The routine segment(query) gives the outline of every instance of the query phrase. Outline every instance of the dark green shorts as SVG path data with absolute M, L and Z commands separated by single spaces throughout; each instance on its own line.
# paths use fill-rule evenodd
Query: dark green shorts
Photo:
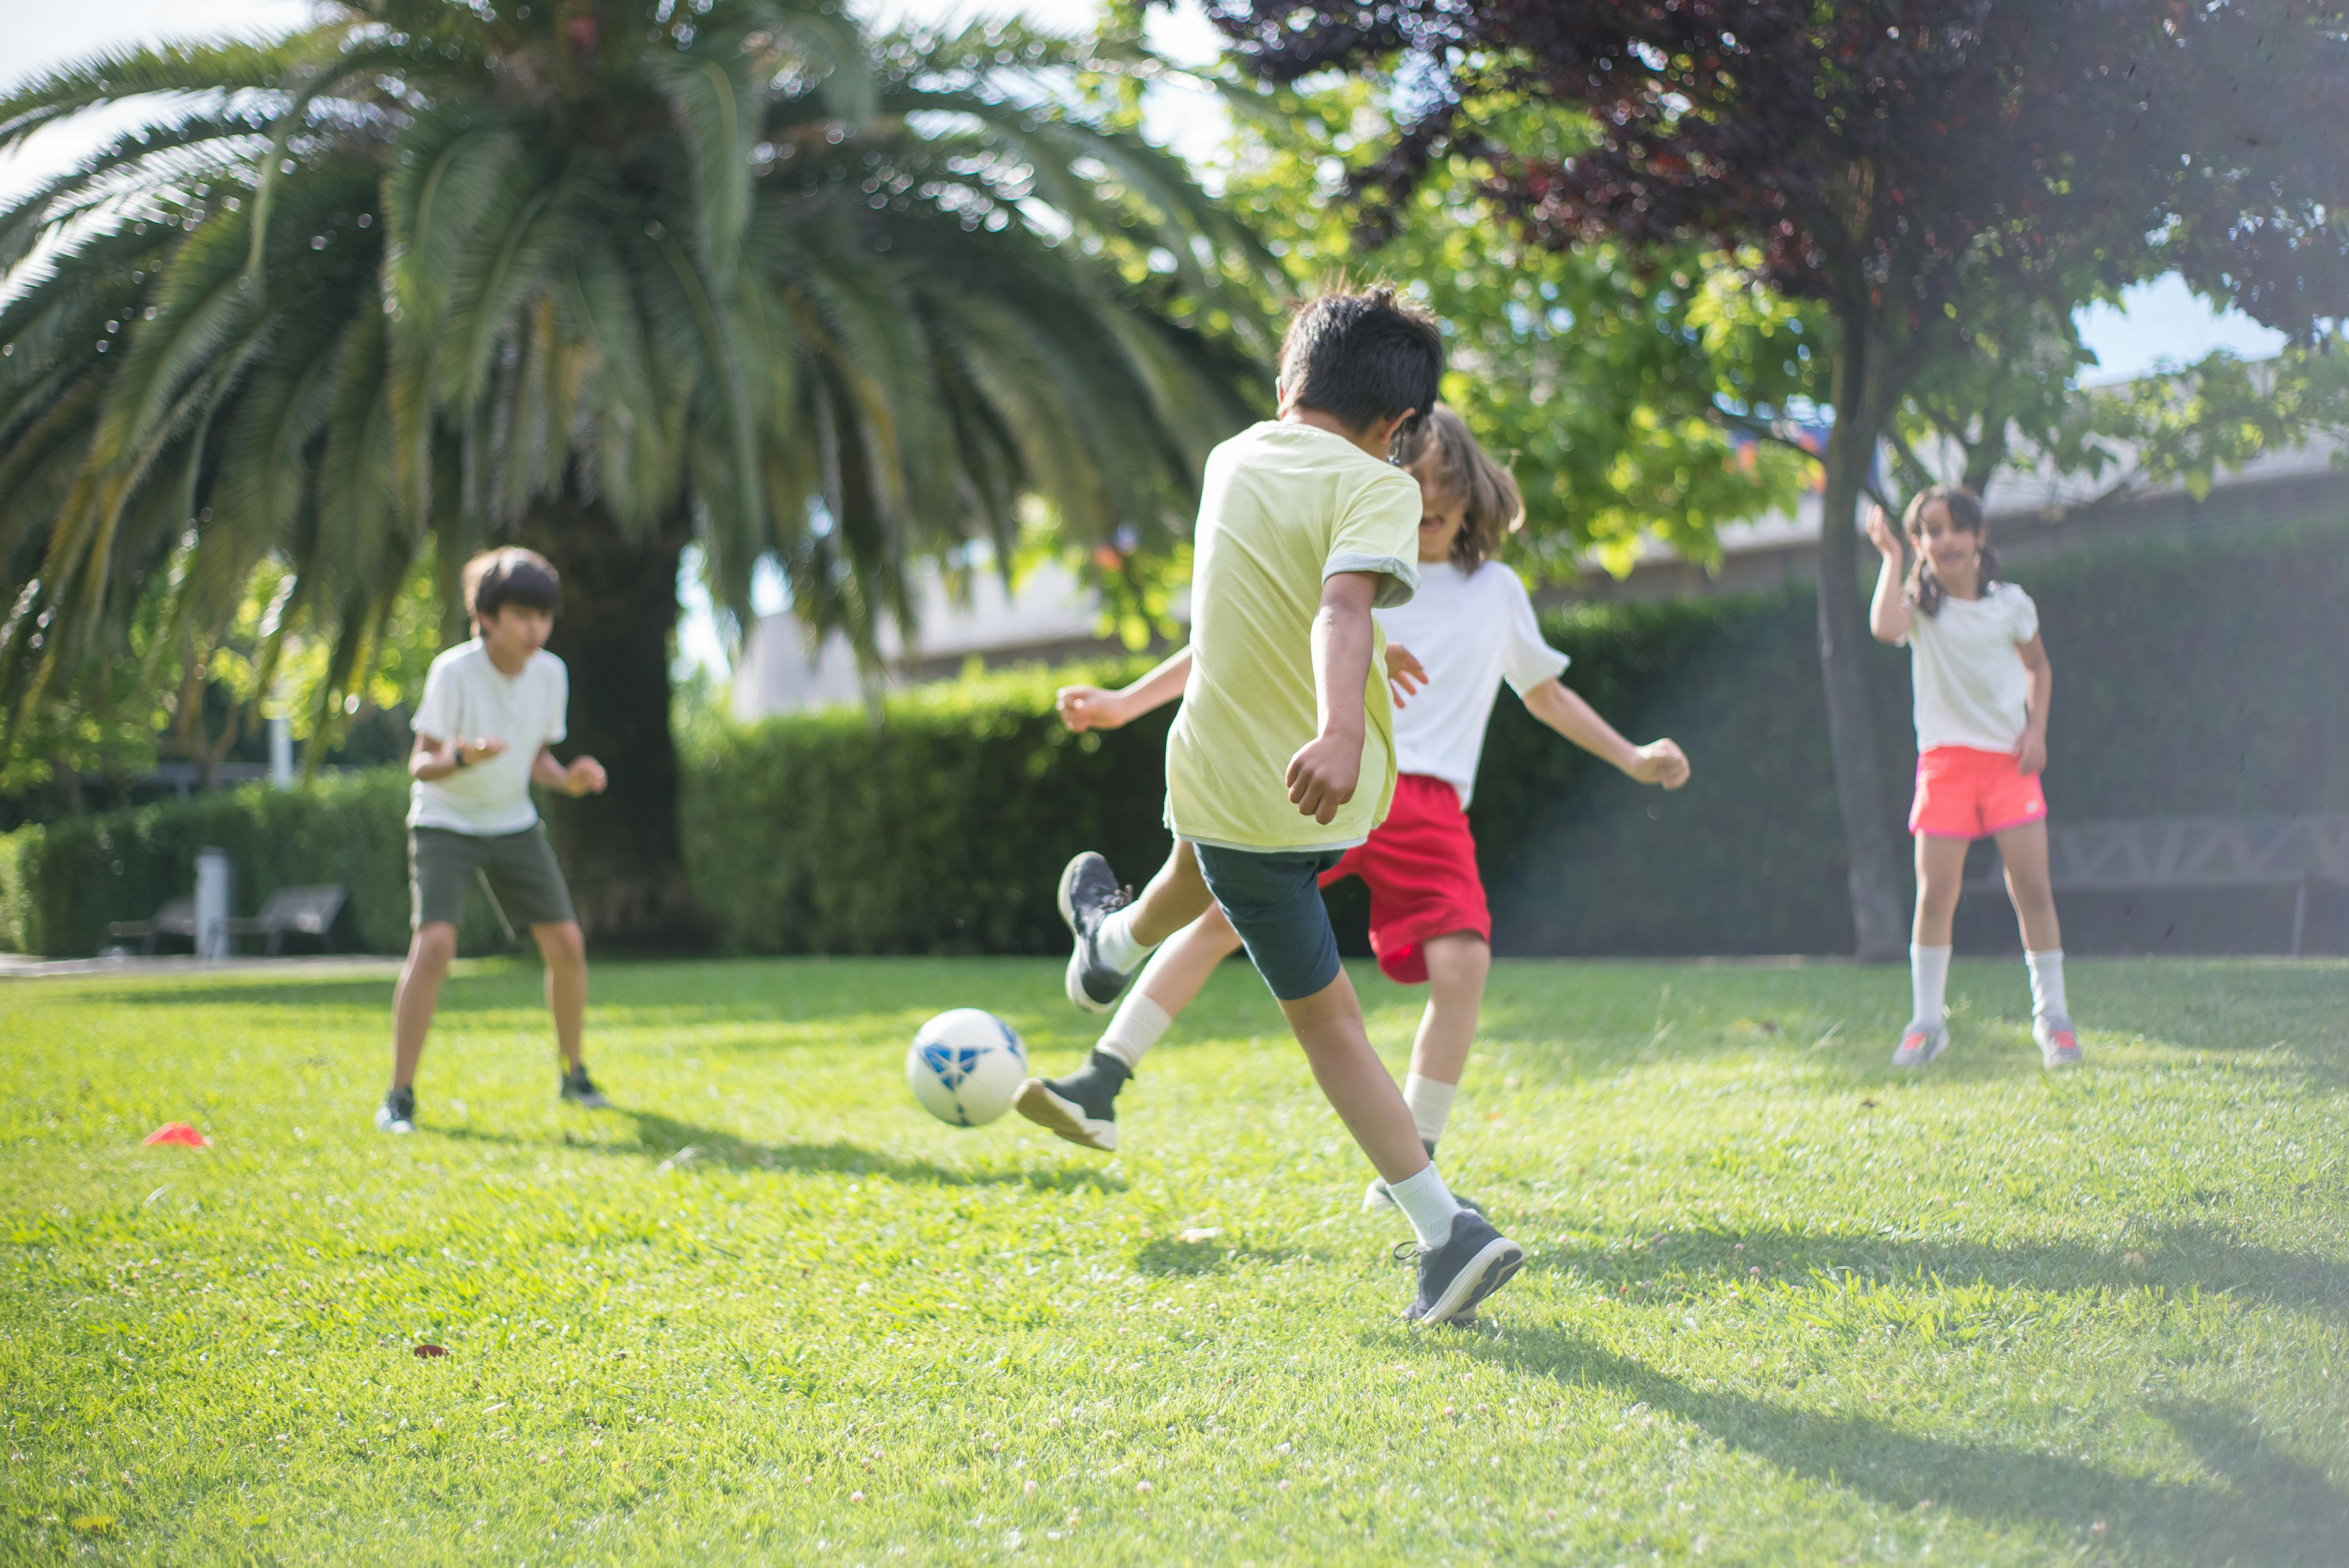
M 542 823 L 514 833 L 486 837 L 432 827 L 411 827 L 409 833 L 412 928 L 434 922 L 461 923 L 466 898 L 479 873 L 485 875 L 497 903 L 513 927 L 565 923 L 576 918 L 567 887 Z

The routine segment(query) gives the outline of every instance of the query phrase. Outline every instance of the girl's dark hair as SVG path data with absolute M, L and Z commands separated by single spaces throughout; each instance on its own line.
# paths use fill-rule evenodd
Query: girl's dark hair
M 474 621 L 493 618 L 505 604 L 514 604 L 554 614 L 559 604 L 560 581 L 558 573 L 544 557 L 534 552 L 518 547 L 506 547 L 480 553 L 466 563 L 462 577 L 467 612 Z
M 1519 489 L 1509 472 L 1482 449 L 1464 420 L 1449 407 L 1439 404 L 1429 411 L 1417 428 L 1399 435 L 1393 449 L 1394 460 L 1407 469 L 1423 470 L 1437 490 L 1462 502 L 1465 521 L 1451 545 L 1451 560 L 1464 573 L 1472 573 L 1498 552 L 1506 535 L 1522 526 L 1525 511 Z
M 1936 501 L 1945 506 L 1951 527 L 1978 536 L 1979 565 L 1978 584 L 1984 589 L 2002 580 L 1997 556 L 1984 536 L 1986 524 L 1981 500 L 1972 490 L 1960 486 L 1940 485 L 1920 491 L 1910 500 L 1903 514 L 1903 530 L 1916 552 L 1905 583 L 1904 595 L 1923 615 L 1935 616 L 1948 595 L 1934 574 L 1922 544 L 1923 512 Z
M 1416 410 L 1413 429 L 1435 403 L 1444 364 L 1444 340 L 1433 315 L 1401 298 L 1392 285 L 1380 284 L 1358 293 L 1336 289 L 1303 304 L 1292 318 L 1280 348 L 1279 382 L 1288 402 L 1334 417 L 1350 430 L 1365 431 L 1408 410 Z

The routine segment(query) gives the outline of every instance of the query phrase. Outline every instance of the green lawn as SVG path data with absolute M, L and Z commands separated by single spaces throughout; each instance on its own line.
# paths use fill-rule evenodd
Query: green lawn
M 1529 1246 L 1530 1264 L 1475 1330 L 1407 1331 L 1400 1222 L 1356 1212 L 1366 1169 L 1313 1090 L 1255 975 L 1229 965 L 1128 1094 L 1127 1154 L 1102 1161 L 1009 1119 L 964 1133 L 919 1114 L 902 1081 L 903 1043 L 928 1012 L 967 1003 L 1003 1012 L 1055 1069 L 1091 1038 L 1047 962 L 806 961 L 605 965 L 596 973 L 589 1059 L 624 1109 L 595 1117 L 557 1106 L 533 967 L 477 965 L 449 985 L 414 1138 L 377 1136 L 388 982 L 250 974 L 12 983 L 0 989 L 0 1408 L 7 1448 L 0 1559 L 255 1562 L 1622 1563 L 2342 1563 L 2349 1548 L 2349 965 L 2320 963 L 2075 963 L 2071 988 L 2090 1064 L 2051 1079 L 2027 1041 L 2021 964 L 1960 964 L 1952 1052 L 1911 1079 L 1884 1066 L 1908 1000 L 1897 971 L 1525 962 L 1497 967 L 1477 1062 L 1445 1143 L 1446 1173 Z M 1362 972 L 1375 1036 L 1399 1068 L 1416 998 Z M 147 1130 L 177 1118 L 211 1133 L 210 1150 L 141 1148 Z

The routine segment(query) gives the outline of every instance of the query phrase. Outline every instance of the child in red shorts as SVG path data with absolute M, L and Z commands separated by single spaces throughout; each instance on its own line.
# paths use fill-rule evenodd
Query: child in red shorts
M 1467 1060 L 1488 965 L 1491 923 L 1465 812 L 1493 706 L 1505 679 L 1542 722 L 1641 781 L 1676 789 L 1689 779 L 1689 762 L 1671 739 L 1633 747 L 1557 678 L 1568 660 L 1542 641 L 1525 587 L 1513 572 L 1488 561 L 1524 516 L 1516 481 L 1483 451 L 1456 413 L 1439 406 L 1394 454 L 1421 483 L 1420 592 L 1408 605 L 1375 612 L 1389 638 L 1390 676 L 1399 696 L 1393 730 L 1399 776 L 1389 816 L 1319 879 L 1323 885 L 1353 874 L 1370 884 L 1371 941 L 1381 972 L 1401 984 L 1427 984 L 1432 993 L 1415 1042 L 1404 1097 L 1432 1156 Z M 1015 1103 L 1021 1113 L 1072 1142 L 1107 1151 L 1118 1147 L 1112 1101 L 1142 1058 L 1240 940 L 1219 909 L 1213 909 L 1158 948 L 1082 1069 L 1061 1079 L 1029 1079 Z M 1071 730 L 1117 727 L 1180 695 L 1189 668 L 1187 650 L 1122 692 L 1074 686 L 1059 693 L 1059 711 Z M 1383 1183 L 1372 1181 L 1365 1207 L 1383 1201 Z M 1422 683 L 1426 692 L 1406 705 L 1401 699 Z
M 1918 892 L 1911 948 L 1914 1015 L 1892 1058 L 1896 1067 L 1921 1067 L 1949 1045 L 1945 999 L 1953 920 L 1969 843 L 1986 835 L 1996 840 L 2024 942 L 2033 1002 L 2033 1034 L 2048 1068 L 2076 1065 L 2082 1055 L 2066 1007 L 2059 928 L 2049 876 L 2043 773 L 2052 678 L 2034 603 L 2021 588 L 2000 580 L 1997 559 L 1987 544 L 1981 501 L 1969 490 L 1947 486 L 1927 490 L 1909 501 L 1902 524 L 1918 556 L 1903 579 L 1903 547 L 1880 508 L 1872 510 L 1868 531 L 1884 561 L 1871 606 L 1871 630 L 1879 640 L 1910 647 L 1919 764 L 1909 828 L 1915 836 Z

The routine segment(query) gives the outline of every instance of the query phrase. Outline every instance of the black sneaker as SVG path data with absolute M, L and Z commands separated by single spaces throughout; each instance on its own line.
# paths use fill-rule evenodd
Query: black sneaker
M 390 1088 L 375 1113 L 375 1126 L 380 1131 L 396 1134 L 409 1134 L 414 1130 L 416 1099 L 412 1086 L 401 1086 Z
M 1371 1213 L 1397 1208 L 1385 1178 L 1374 1176 L 1365 1188 L 1361 1206 L 1361 1212 Z M 1475 1201 L 1454 1194 L 1454 1201 L 1459 1207 L 1471 1212 L 1480 1214 L 1485 1212 Z M 1437 1147 L 1434 1141 L 1423 1139 L 1423 1145 L 1432 1161 Z
M 559 1094 L 561 1099 L 590 1110 L 610 1109 L 610 1102 L 592 1082 L 584 1066 L 564 1070 L 560 1079 Z
M 1098 953 L 1097 934 L 1104 918 L 1133 902 L 1132 891 L 1119 887 L 1105 858 L 1089 851 L 1073 858 L 1065 867 L 1058 890 L 1058 907 L 1075 941 L 1066 976 L 1066 995 L 1074 1005 L 1092 1013 L 1107 1014 L 1127 985 L 1131 976 L 1103 962 Z
M 1096 1048 L 1081 1069 L 1060 1079 L 1028 1078 L 1021 1086 L 1013 1103 L 1019 1114 L 1069 1141 L 1103 1152 L 1114 1152 L 1119 1143 L 1113 1111 L 1115 1098 L 1133 1074 L 1120 1058 Z
M 1474 1319 L 1478 1305 L 1509 1279 L 1524 1264 L 1523 1248 L 1500 1233 L 1483 1215 L 1465 1210 L 1455 1217 L 1451 1237 L 1441 1248 L 1415 1248 L 1418 1284 L 1416 1298 L 1402 1315 L 1406 1321 L 1430 1326 Z

